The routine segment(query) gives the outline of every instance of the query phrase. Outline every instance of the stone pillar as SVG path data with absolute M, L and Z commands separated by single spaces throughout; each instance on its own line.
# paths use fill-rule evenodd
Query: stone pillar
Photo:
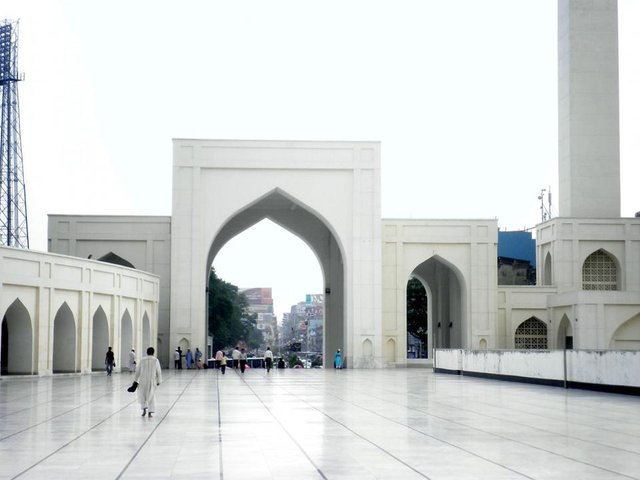
M 586 218 L 620 218 L 619 111 L 617 0 L 559 0 L 558 5 L 559 147 L 559 212 L 561 217 Z

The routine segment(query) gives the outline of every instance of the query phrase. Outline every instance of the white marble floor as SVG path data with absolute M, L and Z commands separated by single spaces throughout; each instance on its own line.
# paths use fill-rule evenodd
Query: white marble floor
M 135 395 L 125 391 L 131 380 L 130 374 L 70 376 L 26 379 L 4 379 L 0 381 L 0 478 L 85 479 L 139 478 L 240 479 L 409 479 L 418 478 L 441 479 L 585 479 L 640 478 L 640 398 L 636 397 L 434 374 L 426 369 L 365 370 L 298 370 L 277 371 L 249 370 L 243 376 L 231 370 L 224 377 L 214 370 L 165 372 L 164 383 L 158 388 L 156 417 L 142 418 Z

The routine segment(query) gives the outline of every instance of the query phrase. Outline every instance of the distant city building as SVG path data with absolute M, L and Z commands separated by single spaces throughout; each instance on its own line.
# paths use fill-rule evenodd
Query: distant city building
M 257 327 L 263 334 L 263 338 L 264 342 L 260 349 L 264 350 L 267 345 L 275 345 L 277 338 L 277 319 L 273 312 L 272 288 L 241 288 L 240 293 L 244 294 L 248 301 L 248 312 L 252 314 L 256 314 Z
M 282 330 L 281 336 L 284 350 L 320 353 L 323 351 L 324 327 L 324 294 L 307 294 L 304 302 L 300 302 L 292 306 L 290 312 L 283 315 Z
M 536 244 L 532 236 L 531 232 L 523 231 L 498 231 L 498 285 L 536 285 L 536 270 L 535 266 Z

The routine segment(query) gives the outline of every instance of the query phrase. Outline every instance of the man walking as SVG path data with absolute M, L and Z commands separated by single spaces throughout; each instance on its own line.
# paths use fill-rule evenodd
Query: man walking
M 105 359 L 105 363 L 107 374 L 107 376 L 111 376 L 112 372 L 113 369 L 115 365 L 115 361 L 114 352 L 112 351 L 112 347 L 108 347 L 108 351 L 106 353 Z
M 242 348 L 241 351 L 239 358 L 239 362 L 241 373 L 244 373 L 245 371 L 246 366 L 247 362 L 247 355 L 244 348 Z
M 135 351 L 136 350 L 132 349 L 129 353 L 128 366 L 130 373 L 134 373 L 136 369 L 136 356 Z
M 174 352 L 174 369 L 179 369 L 181 365 L 181 357 L 180 352 L 178 348 L 176 348 Z
M 273 365 L 273 354 L 269 347 L 267 347 L 267 348 L 264 355 L 266 368 L 267 369 L 267 373 L 269 373 Z
M 239 365 L 240 353 L 240 349 L 239 351 L 238 346 L 237 346 L 233 349 L 232 354 L 233 369 L 238 369 Z
M 154 355 L 155 351 L 153 347 L 147 348 L 147 355 L 140 360 L 134 381 L 138 383 L 137 392 L 138 397 L 142 410 L 143 418 L 147 413 L 150 419 L 155 411 L 155 391 L 162 381 L 161 369 L 159 361 Z

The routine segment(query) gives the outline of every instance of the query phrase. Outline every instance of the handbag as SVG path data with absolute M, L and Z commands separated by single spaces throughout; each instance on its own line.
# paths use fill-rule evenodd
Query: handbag
M 129 388 L 127 388 L 128 393 L 129 392 L 135 392 L 138 386 L 138 382 L 135 382 L 135 380 Z

